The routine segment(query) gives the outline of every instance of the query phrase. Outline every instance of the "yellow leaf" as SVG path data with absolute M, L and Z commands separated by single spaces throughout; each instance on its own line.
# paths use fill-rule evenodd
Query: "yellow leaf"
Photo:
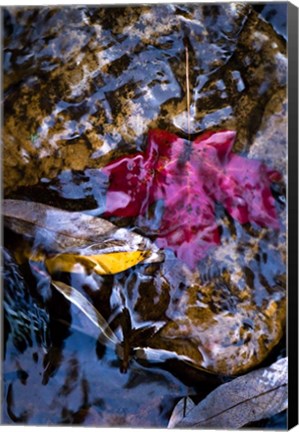
M 18 262 L 23 262 L 26 258 L 34 262 L 43 261 L 51 275 L 56 271 L 75 272 L 95 271 L 99 274 L 113 274 L 121 272 L 141 262 L 145 264 L 164 261 L 164 254 L 149 239 L 125 228 L 119 228 L 106 220 L 79 212 L 71 212 L 38 203 L 9 199 L 3 201 L 3 213 L 5 225 L 11 230 L 23 236 L 25 242 L 31 241 L 25 248 L 21 245 L 17 254 Z
M 145 251 L 131 251 L 127 252 L 118 252 L 103 254 L 86 256 L 73 254 L 59 254 L 54 257 L 48 258 L 45 261 L 46 267 L 50 274 L 52 274 L 58 271 L 65 272 L 83 272 L 87 270 L 91 271 L 92 270 L 101 275 L 112 274 L 118 273 L 124 271 L 133 266 L 143 261 L 149 254 Z

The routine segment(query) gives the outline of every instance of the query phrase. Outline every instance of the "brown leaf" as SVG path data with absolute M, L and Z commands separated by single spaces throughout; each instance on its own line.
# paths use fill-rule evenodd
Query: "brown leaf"
M 46 265 L 50 273 L 58 270 L 63 271 L 72 271 L 77 263 L 77 270 L 83 267 L 93 270 L 100 274 L 111 274 L 123 271 L 139 263 L 160 262 L 163 258 L 158 248 L 147 239 L 124 228 L 119 228 L 104 219 L 93 217 L 80 212 L 69 212 L 38 203 L 18 200 L 7 200 L 3 201 L 4 224 L 12 230 L 34 240 L 30 259 L 40 260 L 43 252 Z
M 183 409 L 175 408 L 173 413 L 169 422 L 168 427 L 188 428 L 211 428 L 236 429 L 248 423 L 272 416 L 286 409 L 288 405 L 288 362 L 287 358 L 282 358 L 269 367 L 259 369 L 237 378 L 228 383 L 221 385 L 213 391 L 203 400 L 197 405 L 190 409 L 183 418 Z M 182 405 L 181 400 L 178 404 Z

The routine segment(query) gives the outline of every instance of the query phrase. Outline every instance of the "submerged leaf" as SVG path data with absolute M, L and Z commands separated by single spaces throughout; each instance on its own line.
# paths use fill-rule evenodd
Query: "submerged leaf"
M 54 257 L 48 258 L 45 261 L 46 266 L 50 274 L 60 271 L 61 272 L 85 272 L 87 268 L 90 271 L 94 271 L 99 274 L 103 275 L 119 273 L 128 269 L 143 261 L 148 256 L 147 251 L 130 251 L 126 252 L 121 252 L 107 253 L 96 255 L 92 255 L 88 256 L 71 254 L 59 254 Z
M 109 177 L 109 186 L 106 198 L 106 216 L 144 216 L 152 204 L 158 203 L 162 211 L 158 230 L 153 233 L 157 235 L 157 243 L 159 247 L 170 248 L 175 251 L 178 257 L 192 268 L 207 254 L 211 247 L 220 243 L 220 237 L 215 215 L 215 202 L 220 202 L 231 216 L 242 224 L 249 222 L 276 229 L 280 228 L 270 187 L 270 182 L 279 178 L 279 173 L 274 173 L 261 162 L 240 156 L 231 152 L 237 134 L 233 131 L 207 132 L 197 138 L 192 142 L 162 130 L 150 130 L 148 136 L 148 144 L 145 152 L 121 158 L 107 165 L 102 171 Z
M 116 335 L 112 330 L 107 322 L 104 318 L 99 312 L 79 291 L 72 287 L 66 284 L 59 281 L 51 281 L 52 285 L 66 298 L 83 312 L 90 320 L 95 325 L 101 330 L 101 336 L 105 338 L 109 342 L 115 345 L 120 342 Z
M 80 212 L 69 212 L 42 204 L 15 200 L 3 200 L 3 208 L 4 222 L 6 226 L 16 232 L 32 239 L 33 243 L 30 259 L 37 261 L 44 257 L 47 268 L 50 273 L 57 271 L 81 271 L 92 270 L 100 274 L 112 274 L 121 272 L 141 262 L 148 263 L 161 261 L 163 257 L 158 248 L 147 239 L 124 228 L 118 228 L 111 223 L 103 219 L 93 217 Z
M 197 405 L 189 409 L 185 416 L 182 416 L 182 412 L 179 408 L 175 409 L 167 427 L 190 428 L 209 428 L 236 429 L 241 427 L 248 423 L 272 416 L 286 409 L 288 405 L 288 362 L 287 358 L 283 358 L 266 368 L 262 368 L 249 373 L 220 386 L 213 391 L 203 400 Z M 183 402 L 179 402 L 181 406 Z

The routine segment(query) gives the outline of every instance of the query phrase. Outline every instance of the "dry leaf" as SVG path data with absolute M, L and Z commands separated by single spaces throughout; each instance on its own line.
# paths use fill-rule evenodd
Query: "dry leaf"
M 187 417 L 191 410 L 196 406 L 195 404 L 190 397 L 184 397 L 178 402 L 173 411 L 170 419 L 168 424 L 168 428 L 174 428 L 177 424 L 178 423 L 186 417 Z
M 288 405 L 288 362 L 287 358 L 282 358 L 269 367 L 259 369 L 237 378 L 228 383 L 221 385 L 213 391 L 203 400 L 197 405 L 190 409 L 183 418 L 183 410 L 180 408 L 182 403 L 180 400 L 180 407 L 175 409 L 169 422 L 168 427 L 187 428 L 208 428 L 237 429 L 248 423 L 272 416 L 286 409 Z
M 106 220 L 90 216 L 80 212 L 69 212 L 38 203 L 16 200 L 3 200 L 4 225 L 16 232 L 34 240 L 32 249 L 30 253 L 30 260 L 36 260 L 45 259 L 45 263 L 50 273 L 57 271 L 80 271 L 93 270 L 100 274 L 114 274 L 125 270 L 141 262 L 146 263 L 162 261 L 163 256 L 157 247 L 147 239 L 124 228 L 118 228 Z

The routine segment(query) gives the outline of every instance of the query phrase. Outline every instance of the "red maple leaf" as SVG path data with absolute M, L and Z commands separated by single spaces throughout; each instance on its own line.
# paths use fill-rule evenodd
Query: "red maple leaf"
M 279 180 L 280 174 L 267 168 L 262 162 L 237 155 L 231 151 L 237 134 L 233 131 L 208 132 L 201 135 L 192 142 L 162 130 L 150 130 L 148 136 L 148 144 L 145 152 L 123 157 L 104 167 L 103 171 L 109 178 L 109 185 L 106 197 L 106 216 L 134 217 L 145 214 L 151 205 L 156 202 L 162 203 L 163 209 L 156 240 L 159 247 L 170 248 L 176 252 L 177 257 L 193 268 L 207 253 L 211 247 L 220 243 L 220 238 L 215 216 L 215 202 L 221 203 L 230 215 L 241 224 L 253 222 L 261 226 L 278 228 L 279 224 L 270 187 L 271 180 Z

